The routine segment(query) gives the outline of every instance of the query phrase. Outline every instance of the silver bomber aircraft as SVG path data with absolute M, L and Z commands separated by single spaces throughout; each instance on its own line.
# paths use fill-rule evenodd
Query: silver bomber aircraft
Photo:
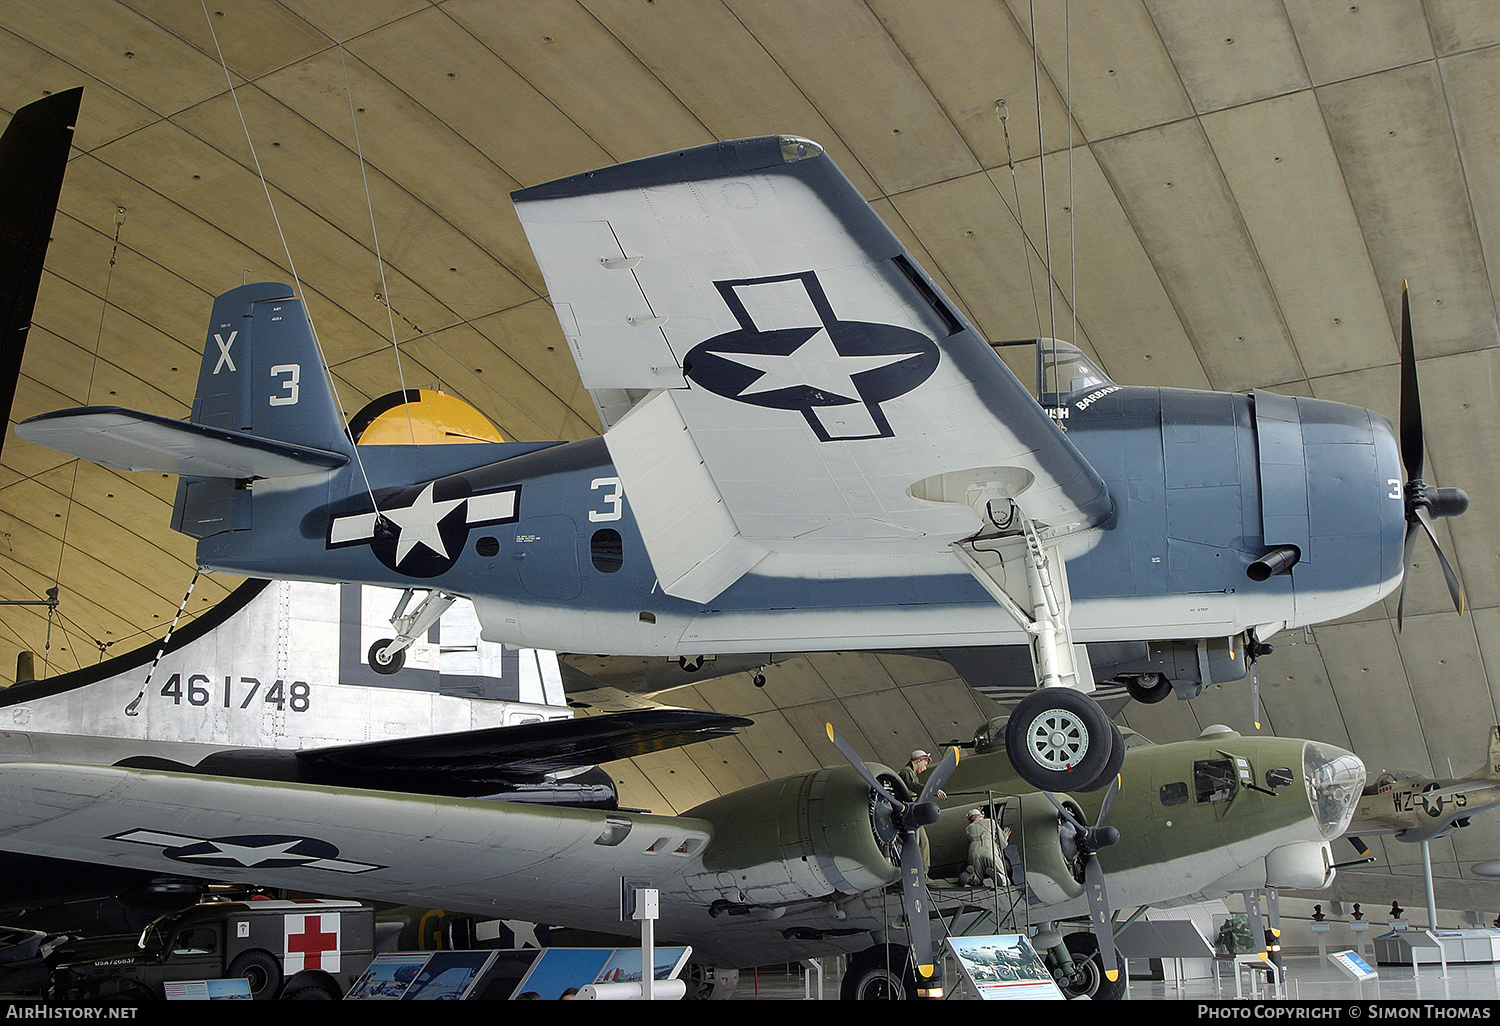
M 1096 702 L 1085 645 L 1216 639 L 1244 662 L 1277 630 L 1327 621 L 1370 606 L 1398 587 L 1418 533 L 1433 537 L 1432 517 L 1463 512 L 1465 495 L 1425 484 L 1409 315 L 1402 318 L 1402 430 L 1366 409 L 1316 399 L 1116 385 L 1072 345 L 1042 341 L 1035 397 L 925 273 L 815 142 L 766 136 L 662 154 L 522 190 L 512 196 L 605 434 L 584 441 L 355 446 L 339 416 L 302 303 L 281 283 L 245 284 L 214 303 L 192 415 L 187 423 L 101 406 L 31 417 L 17 435 L 114 468 L 181 474 L 172 526 L 196 539 L 202 567 L 253 577 L 375 584 L 430 592 L 414 613 L 397 612 L 398 637 L 371 649 L 371 662 L 395 670 L 404 647 L 458 595 L 474 601 L 488 640 L 557 651 L 694 661 L 719 655 L 860 649 L 1026 649 L 1038 685 L 1010 717 L 1009 753 L 1032 788 L 1100 790 L 1115 776 L 1117 738 Z M 1462 588 L 1442 559 L 1456 606 Z

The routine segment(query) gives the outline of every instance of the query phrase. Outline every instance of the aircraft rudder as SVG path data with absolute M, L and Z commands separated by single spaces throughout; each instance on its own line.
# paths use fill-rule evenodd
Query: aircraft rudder
M 1487 762 L 1476 775 L 1490 779 L 1500 779 L 1500 726 L 1491 726 L 1489 730 L 1488 757 Z
M 291 287 L 281 283 L 267 282 L 243 285 L 217 296 L 209 320 L 191 418 L 193 423 L 344 453 L 351 450 L 307 313 Z

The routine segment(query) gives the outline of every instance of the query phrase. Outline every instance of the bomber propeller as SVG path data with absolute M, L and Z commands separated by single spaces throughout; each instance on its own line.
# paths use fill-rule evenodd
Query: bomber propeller
M 914 801 L 904 802 L 892 794 L 829 723 L 825 725 L 829 738 L 849 763 L 861 774 L 877 798 L 891 809 L 900 834 L 900 863 L 902 896 L 912 956 L 920 984 L 934 977 L 935 965 L 926 882 L 926 869 L 923 863 L 917 834 L 920 829 L 937 821 L 940 811 L 933 799 L 958 763 L 959 753 L 957 747 L 950 747 L 930 774 L 920 794 Z
M 1410 566 L 1418 532 L 1425 532 L 1438 558 L 1455 608 L 1461 615 L 1465 606 L 1465 594 L 1462 584 L 1441 550 L 1432 521 L 1433 517 L 1459 516 L 1468 509 L 1470 499 L 1463 490 L 1456 488 L 1440 488 L 1427 484 L 1422 477 L 1424 462 L 1424 436 L 1407 287 L 1403 281 L 1401 307 L 1401 365 L 1399 437 L 1402 463 L 1406 476 L 1403 498 L 1407 523 L 1403 559 L 1403 579 L 1397 603 L 1397 628 L 1401 627 L 1405 587 L 1405 570 Z
M 1112 804 L 1119 790 L 1120 778 L 1116 775 L 1103 799 L 1095 823 L 1090 827 L 1071 806 L 1059 801 L 1052 793 L 1044 792 L 1058 810 L 1065 831 L 1062 837 L 1065 855 L 1082 862 L 1084 886 L 1105 977 L 1112 982 L 1119 978 L 1111 915 L 1104 874 L 1097 857 L 1099 850 L 1118 842 L 1120 834 L 1116 828 L 1104 825 Z

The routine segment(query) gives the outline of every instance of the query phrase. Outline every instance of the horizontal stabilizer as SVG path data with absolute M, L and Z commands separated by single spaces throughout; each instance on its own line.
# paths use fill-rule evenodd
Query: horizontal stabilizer
M 345 465 L 349 457 L 339 453 L 267 439 L 233 431 L 159 417 L 115 407 L 85 407 L 39 415 L 17 424 L 16 434 L 22 438 L 116 470 L 161 472 L 193 477 L 238 479 L 292 477 L 329 471 Z

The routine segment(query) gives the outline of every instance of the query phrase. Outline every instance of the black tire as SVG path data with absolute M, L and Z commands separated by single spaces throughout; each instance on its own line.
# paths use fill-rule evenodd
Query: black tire
M 335 992 L 330 984 L 308 981 L 310 982 L 296 983 L 289 987 L 282 997 L 286 1000 L 341 1000 L 341 995 Z
M 1126 674 L 1119 679 L 1132 699 L 1143 704 L 1155 704 L 1164 700 L 1172 693 L 1173 689 L 1170 679 L 1161 673 Z
M 1097 704 L 1085 694 L 1067 687 L 1040 688 L 1021 701 L 1010 715 L 1005 731 L 1007 753 L 1018 774 L 1029 784 L 1041 790 L 1056 792 L 1096 790 L 1106 784 L 1112 776 L 1105 776 L 1115 751 L 1124 747 L 1116 742 L 1118 731 Z
M 841 984 L 841 1000 L 914 1000 L 917 996 L 917 985 L 907 948 L 901 945 L 876 945 L 861 952 L 852 958 Z
M 132 1004 L 159 1000 L 159 996 L 150 987 L 138 981 L 123 979 L 103 980 L 93 991 L 89 999 L 99 1004 L 111 1005 L 120 1004 Z
M 276 997 L 282 985 L 282 974 L 280 965 L 276 958 L 263 950 L 251 950 L 238 955 L 229 965 L 226 978 L 243 978 L 249 981 L 252 1000 L 268 1000 Z
M 1090 932 L 1074 932 L 1065 936 L 1064 942 L 1081 973 L 1072 980 L 1058 980 L 1058 985 L 1067 999 L 1088 998 L 1092 1000 L 1118 1000 L 1124 997 L 1125 985 L 1123 974 L 1112 982 L 1105 977 L 1096 937 Z
M 1111 721 L 1110 728 L 1112 747 L 1110 758 L 1100 776 L 1082 790 L 1089 791 L 1098 790 L 1108 786 L 1122 770 L 1127 746 L 1117 726 Z
M 685 1000 L 727 1000 L 733 998 L 739 979 L 739 970 L 706 965 L 689 962 L 682 975 L 686 985 Z
M 379 639 L 371 646 L 367 654 L 367 661 L 372 670 L 383 675 L 392 675 L 397 673 L 403 668 L 405 659 L 405 649 L 398 651 L 387 658 L 383 652 L 393 639 Z

